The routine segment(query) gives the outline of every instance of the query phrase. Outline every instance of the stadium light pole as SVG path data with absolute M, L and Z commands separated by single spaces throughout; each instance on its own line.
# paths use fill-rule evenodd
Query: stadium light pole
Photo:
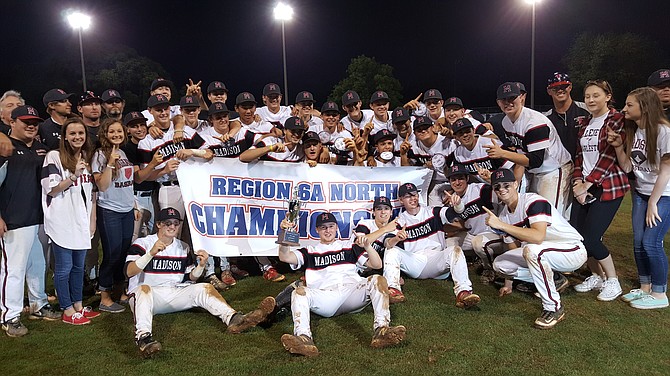
M 85 93 L 87 90 L 86 78 L 85 71 L 85 67 L 83 49 L 82 34 L 82 30 L 86 30 L 90 26 L 91 22 L 91 17 L 82 13 L 77 11 L 71 13 L 67 16 L 67 20 L 69 24 L 73 29 L 78 31 L 81 63 L 82 75 L 83 89 Z
M 284 85 L 284 93 L 285 105 L 288 106 L 289 104 L 287 72 L 286 54 L 285 37 L 285 22 L 291 20 L 293 16 L 293 11 L 292 7 L 286 4 L 282 3 L 278 3 L 274 9 L 274 18 L 281 22 L 282 41 L 283 63 Z
M 531 40 L 531 67 L 530 74 L 531 78 L 530 83 L 530 108 L 534 108 L 535 100 L 535 49 L 536 27 L 536 4 L 541 0 L 525 0 L 525 2 L 531 6 L 532 10 Z

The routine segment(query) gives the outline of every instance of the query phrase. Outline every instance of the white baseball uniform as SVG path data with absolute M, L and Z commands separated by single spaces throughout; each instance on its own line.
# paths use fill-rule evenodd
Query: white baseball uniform
M 376 275 L 366 278 L 358 276 L 357 269 L 364 267 L 368 259 L 367 252 L 363 249 L 353 244 L 351 240 L 345 241 L 336 240 L 329 244 L 319 244 L 305 248 L 291 250 L 297 258 L 297 264 L 289 264 L 294 271 L 305 266 L 306 287 L 300 287 L 293 291 L 291 304 L 294 326 L 294 336 L 305 335 L 312 337 L 310 325 L 310 311 L 324 317 L 330 317 L 350 312 L 358 312 L 372 302 L 374 314 L 374 328 L 388 326 L 390 322 L 390 316 L 388 296 L 382 288 L 386 286 L 382 276 Z
M 387 248 L 384 255 L 384 274 L 390 288 L 401 289 L 399 282 L 401 270 L 411 278 L 422 279 L 446 279 L 451 272 L 454 283 L 454 291 L 456 295 L 462 291 L 472 291 L 472 285 L 469 279 L 466 260 L 460 247 L 447 247 L 443 226 L 449 222 L 447 218 L 448 207 L 431 207 L 421 206 L 419 211 L 416 215 L 412 215 L 405 211 L 398 215 L 395 231 L 385 237 L 386 239 L 395 236 L 398 231 L 404 228 L 407 234 L 407 238 L 392 248 Z
M 140 338 L 142 334 L 152 332 L 153 314 L 159 314 L 183 311 L 196 307 L 204 308 L 213 315 L 219 317 L 227 325 L 236 311 L 231 308 L 210 283 L 191 283 L 189 276 L 196 264 L 196 258 L 186 243 L 174 238 L 172 243 L 168 245 L 165 249 L 154 256 L 142 272 L 130 278 L 128 288 L 130 298 L 129 303 L 134 316 L 136 331 L 136 338 Z M 126 263 L 135 261 L 151 249 L 158 239 L 158 235 L 154 234 L 143 238 L 137 238 L 128 251 Z
M 503 208 L 499 216 L 502 221 L 518 227 L 530 228 L 533 223 L 543 222 L 547 223 L 545 240 L 539 244 L 533 244 L 515 239 L 507 234 L 504 238 L 506 243 L 512 243 L 516 240 L 521 243 L 521 247 L 506 252 L 496 258 L 493 264 L 494 270 L 500 273 L 520 280 L 534 283 L 541 297 L 543 308 L 549 311 L 557 311 L 561 305 L 560 296 L 556 290 L 553 278 L 553 271 L 566 272 L 574 271 L 583 265 L 587 259 L 586 250 L 582 242 L 583 238 L 547 200 L 538 194 L 530 193 L 520 193 L 515 211 L 511 212 L 507 206 Z
M 437 138 L 432 145 L 425 145 L 422 141 L 418 140 L 416 142 L 416 146 L 412 149 L 416 158 L 426 160 L 430 160 L 436 154 L 441 154 L 447 157 L 455 151 L 457 144 L 455 140 L 451 138 L 448 138 L 440 134 L 437 134 Z M 434 171 L 433 177 L 431 183 L 430 190 L 428 194 L 428 206 L 434 206 L 441 205 L 443 193 L 446 189 L 448 180 L 441 169 L 439 169 Z
M 475 135 L 477 140 L 472 150 L 468 150 L 464 145 L 460 144 L 456 147 L 453 153 L 454 162 L 464 165 L 466 169 L 482 183 L 486 183 L 478 174 L 475 165 L 476 163 L 481 168 L 493 171 L 500 168 L 512 169 L 514 167 L 514 163 L 504 159 L 491 159 L 484 147 L 486 145 L 496 144 L 502 147 L 502 144 L 499 140 Z
M 261 117 L 262 121 L 270 123 L 276 127 L 281 127 L 288 118 L 292 116 L 291 113 L 291 108 L 287 106 L 280 106 L 279 111 L 275 114 L 270 111 L 267 106 L 266 106 L 256 108 L 256 114 Z

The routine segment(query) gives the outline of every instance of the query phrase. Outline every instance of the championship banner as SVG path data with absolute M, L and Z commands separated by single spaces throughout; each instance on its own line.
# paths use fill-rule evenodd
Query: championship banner
M 371 217 L 373 199 L 377 196 L 386 196 L 391 199 L 396 215 L 401 205 L 397 199 L 397 190 L 400 183 L 413 182 L 420 190 L 420 202 L 425 205 L 428 185 L 432 176 L 432 170 L 420 167 L 377 168 L 329 165 L 321 165 L 311 168 L 305 163 L 259 162 L 243 163 L 235 158 L 214 158 L 211 162 L 189 161 L 181 163 L 177 171 L 194 249 L 203 249 L 214 256 L 276 256 L 278 247 L 276 243 L 280 223 L 286 217 L 287 203 L 295 190 L 302 204 L 298 221 L 301 246 L 318 243 L 318 235 L 315 230 L 316 216 L 325 211 L 333 212 L 338 221 L 338 234 L 340 239 L 348 239 L 359 220 Z

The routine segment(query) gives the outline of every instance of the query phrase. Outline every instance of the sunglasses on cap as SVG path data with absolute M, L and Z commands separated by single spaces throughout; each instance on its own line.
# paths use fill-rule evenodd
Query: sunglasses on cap
M 557 85 L 550 88 L 551 91 L 554 92 L 564 91 L 568 89 L 570 86 L 570 84 L 560 84 L 562 85 Z

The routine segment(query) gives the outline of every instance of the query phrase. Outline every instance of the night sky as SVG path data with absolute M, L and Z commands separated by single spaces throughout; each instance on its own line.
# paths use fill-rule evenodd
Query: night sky
M 510 80 L 523 81 L 529 88 L 531 31 L 531 7 L 522 0 L 495 0 L 337 1 L 289 0 L 295 11 L 294 20 L 286 24 L 287 51 L 290 100 L 301 90 L 311 90 L 320 105 L 343 75 L 352 57 L 364 54 L 394 67 L 394 73 L 403 85 L 403 95 L 408 99 L 429 88 L 439 88 L 445 96 L 459 95 L 468 107 L 495 106 L 495 90 L 500 83 Z M 21 89 L 22 84 L 13 77 L 11 67 L 16 65 L 40 67 L 39 63 L 56 54 L 79 54 L 77 34 L 71 30 L 61 14 L 65 8 L 78 8 L 93 16 L 93 26 L 84 33 L 84 53 L 87 45 L 102 44 L 126 45 L 163 65 L 177 84 L 183 84 L 190 77 L 208 83 L 213 80 L 224 80 L 233 96 L 244 89 L 259 95 L 264 84 L 272 81 L 283 85 L 280 23 L 273 20 L 272 9 L 277 2 L 264 0 L 174 1 L 45 1 L 4 1 L 0 11 L 2 15 L 4 72 L 0 73 L 0 89 Z M 547 76 L 557 70 L 564 70 L 561 62 L 575 36 L 582 31 L 603 32 L 632 32 L 644 35 L 664 46 L 670 46 L 668 23 L 670 0 L 543 0 L 537 7 L 536 74 L 536 104 L 551 103 L 543 91 Z M 65 90 L 81 92 L 78 82 Z M 49 83 L 44 83 L 44 92 L 53 86 Z M 641 86 L 647 81 L 645 76 L 640 78 Z M 107 88 L 93 88 L 97 92 Z

